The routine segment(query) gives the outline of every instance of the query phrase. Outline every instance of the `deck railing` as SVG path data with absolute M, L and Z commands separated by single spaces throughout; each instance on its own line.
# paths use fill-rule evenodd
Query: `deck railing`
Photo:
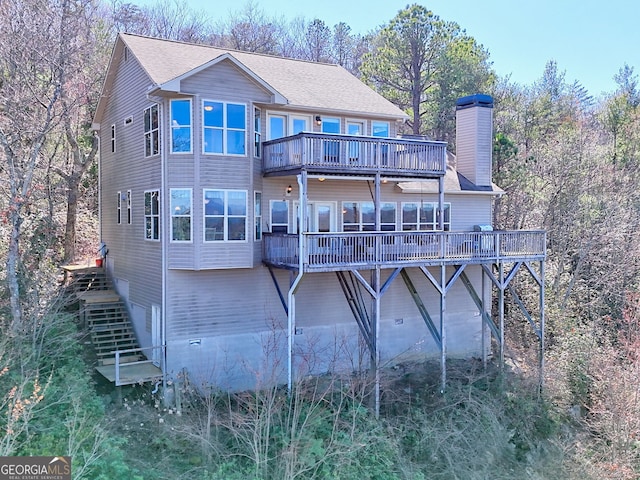
M 430 177 L 444 175 L 446 168 L 446 142 L 441 142 L 394 138 L 370 137 L 303 132 L 296 135 L 269 141 L 263 144 L 263 170 L 265 174 L 305 168 L 310 171 L 332 173 L 369 174 L 375 172 L 388 175 L 400 175 Z
M 377 265 L 385 266 L 419 264 L 456 263 L 485 263 L 496 261 L 541 260 L 546 257 L 546 233 L 542 231 L 445 232 L 423 232 L 410 231 L 404 232 L 303 233 L 304 253 L 303 263 L 306 270 L 328 270 L 360 266 L 373 267 Z M 299 239 L 297 235 L 274 234 L 265 234 L 265 243 L 264 260 L 269 264 L 295 268 L 299 265 Z

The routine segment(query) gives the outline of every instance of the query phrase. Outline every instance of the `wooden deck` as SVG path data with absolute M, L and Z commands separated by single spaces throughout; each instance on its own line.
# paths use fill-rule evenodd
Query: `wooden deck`
M 403 232 L 353 232 L 331 233 L 302 233 L 302 265 L 306 272 L 335 271 L 354 269 L 390 268 L 450 264 L 480 264 L 544 260 L 546 256 L 546 233 L 542 231 L 459 232 L 407 231 Z M 263 262 L 278 268 L 298 269 L 300 265 L 300 240 L 298 235 L 288 234 L 265 234 Z
M 295 135 L 268 141 L 263 143 L 263 172 L 265 176 L 274 175 L 291 175 L 302 170 L 313 173 L 361 175 L 374 175 L 378 173 L 388 176 L 419 178 L 435 178 L 444 176 L 446 171 L 446 143 L 411 139 L 374 137 L 304 132 Z

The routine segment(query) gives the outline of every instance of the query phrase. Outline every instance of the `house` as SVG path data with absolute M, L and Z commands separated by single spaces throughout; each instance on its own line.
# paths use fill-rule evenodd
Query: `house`
M 127 308 L 140 345 L 169 379 L 186 373 L 193 382 L 234 389 L 255 387 L 268 382 L 293 382 L 300 375 L 384 365 L 404 359 L 440 357 L 444 381 L 447 357 L 485 357 L 496 347 L 503 354 L 505 292 L 512 294 L 543 343 L 545 232 L 491 230 L 493 200 L 504 192 L 491 182 L 492 97 L 480 94 L 460 99 L 457 108 L 457 158 L 448 158 L 446 143 L 398 136 L 398 130 L 408 116 L 341 67 L 126 34 L 116 40 L 94 126 L 100 137 L 100 234 L 107 251 L 105 266 Z M 514 290 L 511 279 L 522 270 L 540 291 L 540 304 L 531 310 Z M 498 298 L 497 312 L 491 312 L 493 292 Z

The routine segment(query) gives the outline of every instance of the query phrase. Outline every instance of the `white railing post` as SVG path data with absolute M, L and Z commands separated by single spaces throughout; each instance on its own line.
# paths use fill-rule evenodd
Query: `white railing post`
M 120 353 L 119 351 L 115 351 L 115 385 L 118 386 L 120 385 Z

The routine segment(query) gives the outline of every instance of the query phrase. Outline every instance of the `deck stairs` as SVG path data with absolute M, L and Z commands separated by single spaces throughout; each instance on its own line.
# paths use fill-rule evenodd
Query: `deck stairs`
M 114 289 L 111 281 L 103 267 L 88 267 L 74 271 L 67 286 L 68 292 L 77 301 L 79 317 L 82 326 L 88 331 L 97 359 L 98 366 L 115 364 L 115 351 L 128 351 L 139 347 L 125 304 Z M 143 359 L 139 353 L 130 352 L 121 354 L 119 359 L 120 363 L 134 362 Z

